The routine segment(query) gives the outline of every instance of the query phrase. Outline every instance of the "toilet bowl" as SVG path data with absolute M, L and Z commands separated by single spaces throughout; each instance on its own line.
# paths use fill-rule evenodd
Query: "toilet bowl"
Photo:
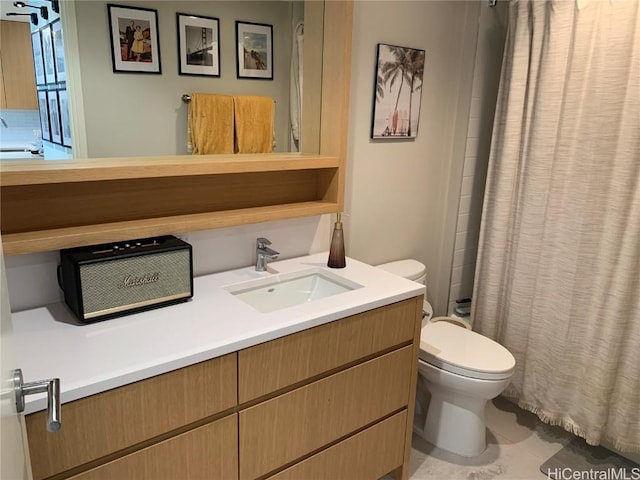
M 484 413 L 487 401 L 499 395 L 509 385 L 515 366 L 515 360 L 512 354 L 500 344 L 467 328 L 467 322 L 459 322 L 453 317 L 436 317 L 422 323 L 418 369 L 422 381 L 429 392 L 417 391 L 416 418 L 427 403 L 425 420 L 414 427 L 414 431 L 433 445 L 462 456 L 473 457 L 482 453 L 486 448 L 486 429 Z M 392 265 L 392 274 L 397 272 L 397 262 L 378 266 L 386 271 L 388 265 Z
M 485 408 L 487 401 L 499 395 L 509 385 L 515 366 L 515 359 L 507 349 L 486 337 L 447 322 L 428 323 L 422 328 L 418 369 L 425 382 L 431 396 L 423 426 L 416 429 L 417 433 L 429 442 L 442 449 L 468 457 L 473 457 L 482 453 L 486 448 Z

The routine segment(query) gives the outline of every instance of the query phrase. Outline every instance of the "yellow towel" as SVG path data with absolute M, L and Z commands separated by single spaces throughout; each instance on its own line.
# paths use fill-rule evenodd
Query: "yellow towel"
M 274 106 L 272 98 L 261 96 L 235 96 L 234 101 L 235 123 L 235 153 L 272 153 L 273 144 Z
M 224 95 L 193 93 L 189 104 L 187 136 L 188 150 L 193 154 L 234 154 L 234 125 L 233 96 Z

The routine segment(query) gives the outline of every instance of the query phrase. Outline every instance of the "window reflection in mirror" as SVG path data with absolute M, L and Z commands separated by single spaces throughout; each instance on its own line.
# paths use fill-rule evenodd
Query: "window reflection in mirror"
M 0 2 L 2 46 L 2 104 L 0 114 L 3 120 L 0 141 L 0 159 L 63 159 L 72 157 L 71 125 L 68 113 L 68 97 L 61 22 L 59 13 L 53 9 L 50 1 L 34 0 L 28 3 L 4 1 Z

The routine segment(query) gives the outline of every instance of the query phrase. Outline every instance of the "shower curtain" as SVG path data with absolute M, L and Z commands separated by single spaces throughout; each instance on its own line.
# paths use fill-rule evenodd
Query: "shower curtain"
M 550 424 L 560 425 L 594 445 L 607 441 L 620 451 L 640 452 L 640 0 L 517 1 L 510 3 L 509 24 L 488 172 L 475 281 L 473 315 L 474 329 L 506 346 L 517 359 L 516 371 L 505 395 Z
M 292 49 L 290 68 L 290 116 L 292 147 L 291 151 L 300 151 L 300 125 L 302 118 L 303 71 L 303 54 L 304 32 L 304 23 L 300 22 L 293 28 Z

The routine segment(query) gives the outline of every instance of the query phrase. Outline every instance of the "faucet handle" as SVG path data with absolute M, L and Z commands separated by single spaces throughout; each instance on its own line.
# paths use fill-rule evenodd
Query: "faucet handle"
M 267 239 L 263 237 L 260 237 L 256 239 L 257 244 L 257 248 L 264 248 L 273 243 Z

